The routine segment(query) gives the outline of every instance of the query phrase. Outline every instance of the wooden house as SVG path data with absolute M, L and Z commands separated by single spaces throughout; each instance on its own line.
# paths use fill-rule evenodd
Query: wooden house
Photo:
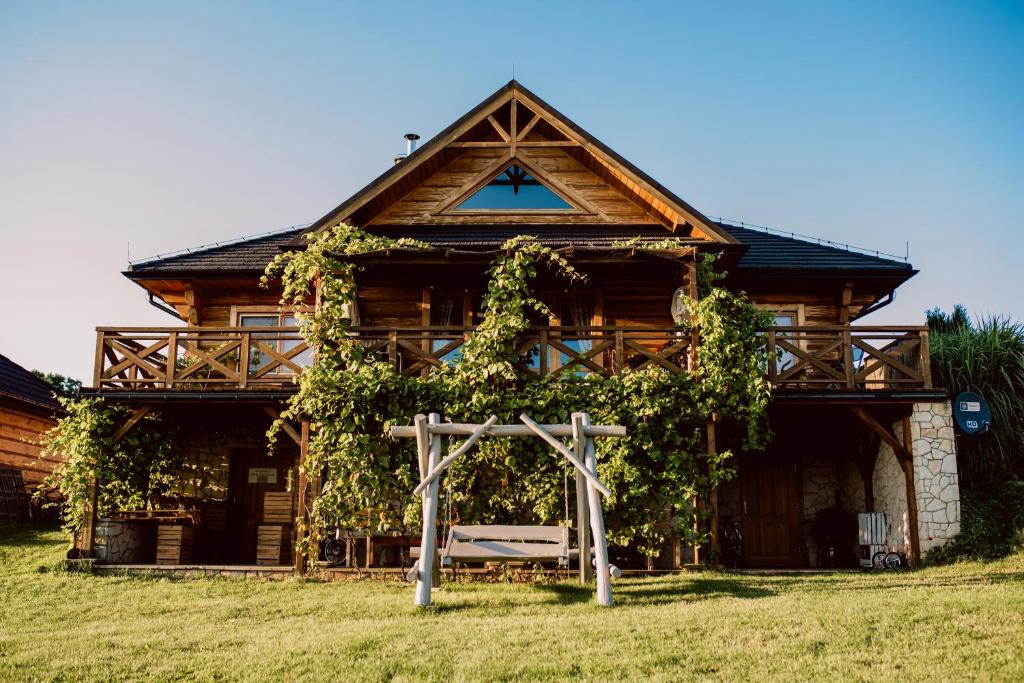
M 913 557 L 959 532 L 959 500 L 950 407 L 945 390 L 932 386 L 926 328 L 916 325 L 874 326 L 855 323 L 892 300 L 895 290 L 917 272 L 903 260 L 710 219 L 518 83 L 511 81 L 310 226 L 134 263 L 124 274 L 178 321 L 163 328 L 98 327 L 92 393 L 145 410 L 157 407 L 192 430 L 184 447 L 195 468 L 181 477 L 180 505 L 200 510 L 189 562 L 246 564 L 257 561 L 259 538 L 282 537 L 267 519 L 267 494 L 286 494 L 303 450 L 302 424 L 288 430 L 292 443 L 269 462 L 260 450 L 265 429 L 294 389 L 292 378 L 310 358 L 290 314 L 278 308 L 279 291 L 257 286 L 262 270 L 277 253 L 301 244 L 300 235 L 345 221 L 380 235 L 415 237 L 431 249 L 360 256 L 355 335 L 380 345 L 400 373 L 428 373 L 474 331 L 492 251 L 515 234 L 530 234 L 563 253 L 590 276 L 585 286 L 539 281 L 538 292 L 554 313 L 530 332 L 542 351 L 537 373 L 555 373 L 569 362 L 603 375 L 644 364 L 685 373 L 685 345 L 673 331 L 672 300 L 678 288 L 692 288 L 695 258 L 716 252 L 732 286 L 774 314 L 775 325 L 763 333 L 780 360 L 765 368 L 774 393 L 771 415 L 776 438 L 768 454 L 740 457 L 739 478 L 716 494 L 717 524 L 742 527 L 744 563 L 750 566 L 814 566 L 828 562 L 831 551 L 817 547 L 811 523 L 819 511 L 838 505 L 851 513 L 886 513 L 887 544 Z M 677 238 L 684 247 L 669 256 L 621 246 L 623 240 Z M 677 552 L 659 560 L 663 567 L 690 561 Z
M 55 461 L 39 459 L 41 435 L 57 424 L 55 417 L 62 409 L 54 396 L 54 388 L 5 356 L 0 355 L 0 520 L 21 520 L 29 518 L 31 495 L 53 469 Z

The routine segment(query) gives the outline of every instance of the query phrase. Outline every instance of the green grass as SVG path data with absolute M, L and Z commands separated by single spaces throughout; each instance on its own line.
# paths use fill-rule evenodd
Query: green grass
M 54 571 L 65 547 L 58 531 L 0 526 L 0 680 L 362 680 L 685 679 L 887 679 L 891 680 L 1024 679 L 1024 554 L 994 563 L 969 563 L 912 572 L 761 577 L 710 573 L 617 581 L 615 587 L 616 608 L 597 609 L 591 591 L 566 583 L 547 585 L 450 584 L 435 594 L 435 607 L 423 612 L 413 608 L 411 586 L 385 582 L 322 583 L 307 581 L 264 582 L 221 579 L 177 580 L 120 576 L 94 576 Z

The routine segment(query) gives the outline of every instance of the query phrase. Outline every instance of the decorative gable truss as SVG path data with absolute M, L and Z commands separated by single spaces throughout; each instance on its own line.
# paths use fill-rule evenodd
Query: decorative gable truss
M 729 243 L 735 240 L 712 222 L 626 161 L 513 80 L 433 139 L 318 222 L 314 229 L 346 220 L 364 226 L 471 224 L 570 224 L 659 225 L 679 236 Z

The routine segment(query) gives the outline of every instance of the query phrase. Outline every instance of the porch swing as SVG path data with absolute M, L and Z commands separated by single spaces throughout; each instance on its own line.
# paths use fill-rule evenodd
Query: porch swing
M 627 430 L 622 426 L 593 426 L 586 413 L 573 413 L 572 424 L 540 425 L 524 414 L 520 416 L 521 425 L 497 425 L 497 416 L 492 416 L 483 424 L 442 424 L 437 413 L 417 415 L 412 427 L 391 427 L 392 437 L 416 437 L 421 481 L 413 492 L 422 497 L 423 524 L 419 557 L 406 577 L 417 585 L 414 605 L 429 606 L 434 571 L 437 531 L 436 527 L 440 477 L 452 463 L 464 454 L 484 435 L 507 436 L 539 436 L 569 461 L 577 471 L 577 496 L 580 522 L 578 550 L 570 549 L 568 526 L 512 525 L 456 525 L 451 527 L 439 558 L 444 567 L 455 562 L 555 562 L 567 568 L 571 557 L 577 556 L 582 567 L 589 569 L 591 554 L 596 572 L 598 604 L 605 607 L 612 604 L 610 578 L 622 573 L 609 562 L 600 495 L 609 496 L 612 492 L 597 478 L 594 436 L 624 436 Z M 441 460 L 441 436 L 469 435 L 457 449 Z M 558 437 L 572 436 L 574 448 L 571 452 Z M 588 526 L 593 538 L 593 550 L 587 540 Z M 581 570 L 581 577 L 589 576 L 589 572 Z

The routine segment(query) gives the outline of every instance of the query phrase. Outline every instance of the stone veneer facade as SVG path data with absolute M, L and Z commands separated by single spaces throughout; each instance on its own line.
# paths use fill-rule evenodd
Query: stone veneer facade
M 914 478 L 918 515 L 918 534 L 922 556 L 931 549 L 940 546 L 960 532 L 960 498 L 951 402 L 914 403 L 910 420 Z M 875 511 L 887 513 L 887 540 L 891 549 L 908 552 L 910 548 L 909 517 L 904 476 L 898 461 L 891 447 L 883 442 L 878 453 L 873 478 Z M 903 439 L 903 424 L 901 420 L 892 426 L 895 437 Z

